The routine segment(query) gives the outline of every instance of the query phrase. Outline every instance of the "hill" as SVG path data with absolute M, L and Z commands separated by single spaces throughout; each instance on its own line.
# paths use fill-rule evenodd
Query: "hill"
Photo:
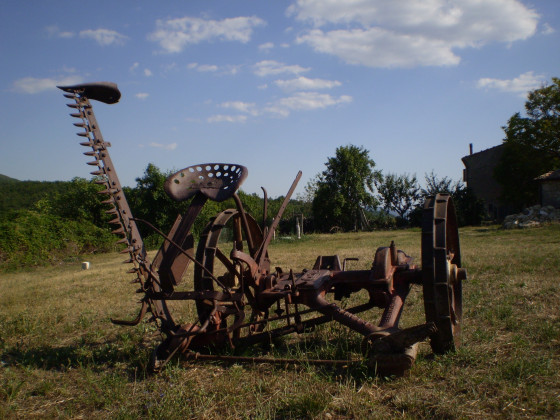
M 65 181 L 56 181 L 52 182 L 46 181 L 21 181 L 0 174 L 0 218 L 7 213 L 14 210 L 19 210 L 30 209 L 36 202 L 45 197 L 56 192 L 63 192 L 69 182 Z
M 2 174 L 0 174 L 0 183 L 13 183 L 20 182 L 20 181 L 14 178 L 12 178 Z

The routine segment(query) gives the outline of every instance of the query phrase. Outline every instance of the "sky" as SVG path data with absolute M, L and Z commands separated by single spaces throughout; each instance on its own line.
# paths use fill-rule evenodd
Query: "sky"
M 502 128 L 513 114 L 523 111 L 527 93 L 560 76 L 560 0 L 211 0 L 157 1 L 131 0 L 82 2 L 59 0 L 0 0 L 0 174 L 22 180 L 69 180 L 75 177 L 90 178 L 86 157 L 64 97 L 54 86 L 99 81 L 116 82 L 123 96 L 118 104 L 92 103 L 104 139 L 112 144 L 110 152 L 122 185 L 135 186 L 150 162 L 166 172 L 201 163 L 218 162 L 245 165 L 250 173 L 241 189 L 249 193 L 259 193 L 263 185 L 272 197 L 286 194 L 299 169 L 304 173 L 295 195 L 303 193 L 305 185 L 324 169 L 328 158 L 334 156 L 337 147 L 349 145 L 363 146 L 382 172 L 415 175 L 422 181 L 426 172 L 461 180 L 463 165 L 460 159 L 468 153 L 471 142 L 476 152 L 501 144 L 504 134 Z

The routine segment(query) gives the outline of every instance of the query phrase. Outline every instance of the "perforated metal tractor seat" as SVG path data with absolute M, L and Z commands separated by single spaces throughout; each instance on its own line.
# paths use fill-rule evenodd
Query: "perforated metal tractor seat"
M 164 187 L 167 194 L 173 199 L 177 201 L 185 201 L 199 192 L 211 200 L 218 202 L 224 201 L 232 196 L 241 185 L 247 176 L 248 172 L 246 167 L 237 164 L 217 163 L 207 163 L 205 164 L 193 165 L 179 171 L 172 175 L 167 179 Z

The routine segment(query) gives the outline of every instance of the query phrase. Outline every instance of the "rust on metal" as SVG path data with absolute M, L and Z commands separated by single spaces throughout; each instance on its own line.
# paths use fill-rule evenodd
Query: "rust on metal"
M 459 239 L 453 202 L 449 195 L 439 194 L 427 200 L 424 208 L 421 240 L 422 266 L 415 265 L 413 258 L 393 244 L 376 249 L 370 270 L 346 270 L 347 261 L 358 260 L 351 257 L 344 258 L 342 266 L 338 255 L 319 255 L 311 269 L 299 273 L 272 267 L 268 247 L 289 200 L 301 177 L 298 173 L 271 225 L 266 227 L 267 197 L 265 189 L 264 218 L 260 224 L 246 212 L 236 192 L 247 176 L 247 170 L 243 165 L 227 163 L 208 163 L 190 166 L 170 176 L 165 183 L 165 192 L 176 201 L 191 200 L 187 211 L 178 217 L 169 233 L 165 233 L 148 223 L 133 217 L 109 154 L 109 145 L 102 137 L 90 99 L 112 104 L 118 102 L 120 94 L 116 84 L 109 81 L 60 87 L 73 102 L 67 105 L 74 110 L 70 115 L 79 120 L 74 126 L 83 129 L 77 134 L 84 140 L 80 144 L 92 149 L 84 154 L 95 159 L 87 164 L 98 167 L 92 173 L 105 188 L 107 212 L 115 218 L 110 223 L 117 226 L 113 231 L 129 256 L 125 262 L 133 266 L 128 272 L 135 275 L 133 283 L 139 284 L 142 297 L 138 314 L 133 320 L 111 320 L 117 325 L 137 325 L 150 312 L 164 338 L 154 351 L 150 366 L 157 371 L 178 353 L 188 360 L 214 360 L 243 362 L 324 364 L 350 366 L 364 360 L 304 360 L 220 355 L 220 349 L 236 348 L 269 341 L 280 336 L 311 331 L 317 326 L 334 321 L 363 336 L 361 349 L 367 365 L 383 374 L 401 374 L 411 367 L 416 357 L 418 343 L 429 338 L 434 353 L 453 351 L 460 345 L 462 321 L 462 281 L 466 279 L 466 272 L 461 266 Z M 414 285 L 422 286 L 426 323 L 401 330 L 399 323 L 407 296 Z M 208 200 L 220 202 L 232 197 L 236 208 L 223 211 L 211 220 L 196 243 L 192 228 Z M 144 223 L 165 239 L 152 261 L 148 257 L 137 224 Z M 194 302 L 196 316 L 187 322 L 181 322 L 175 311 L 178 305 Z M 350 308 L 342 308 L 338 301 L 365 290 L 366 300 Z M 191 291 L 178 288 L 190 263 L 194 264 L 194 280 Z M 357 315 L 374 307 L 383 311 L 378 322 L 361 318 Z M 232 238 L 224 242 L 225 231 Z

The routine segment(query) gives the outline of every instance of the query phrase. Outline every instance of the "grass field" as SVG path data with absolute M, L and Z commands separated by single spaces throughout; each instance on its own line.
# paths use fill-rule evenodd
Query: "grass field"
M 145 373 L 149 356 L 159 337 L 152 324 L 144 323 L 136 327 L 121 327 L 110 324 L 109 317 L 132 318 L 137 310 L 135 288 L 119 254 L 87 256 L 93 268 L 83 272 L 77 264 L 0 274 L 0 418 L 207 418 L 321 418 L 325 419 L 368 418 L 560 418 L 560 224 L 535 229 L 505 231 L 494 227 L 461 229 L 462 259 L 470 277 L 464 285 L 463 345 L 457 353 L 433 357 L 428 343 L 421 343 L 417 360 L 409 374 L 401 378 L 377 378 L 365 366 L 348 369 L 300 365 L 288 366 L 201 363 L 186 364 L 174 359 L 157 377 Z M 298 270 L 311 267 L 317 255 L 338 254 L 342 257 L 360 257 L 350 269 L 368 269 L 377 246 L 387 246 L 393 238 L 399 247 L 420 261 L 420 231 L 402 231 L 308 236 L 302 241 L 277 241 L 269 249 L 273 265 Z M 290 336 L 268 349 L 253 348 L 252 354 L 282 357 L 334 357 L 358 356 L 361 336 L 331 322 L 308 335 Z M 401 326 L 410 326 L 424 322 L 421 288 L 415 288 L 407 301 Z M 375 309 L 362 315 L 365 319 L 378 320 L 380 312 Z

